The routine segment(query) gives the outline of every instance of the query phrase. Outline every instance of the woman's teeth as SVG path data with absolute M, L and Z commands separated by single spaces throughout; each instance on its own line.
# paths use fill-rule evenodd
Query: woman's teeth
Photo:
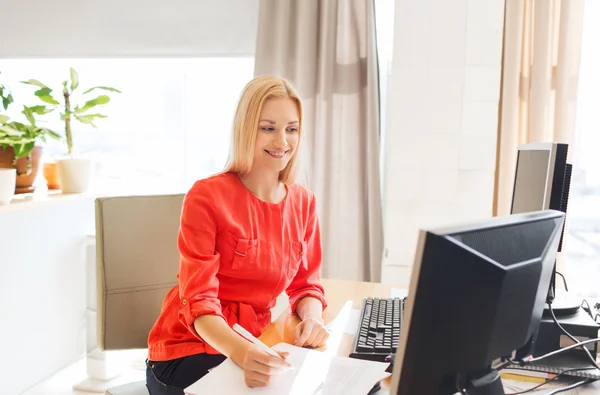
M 286 151 L 280 151 L 274 152 L 276 151 L 270 151 L 266 150 L 267 153 L 271 156 L 275 158 L 280 159 L 284 157 L 286 153 Z

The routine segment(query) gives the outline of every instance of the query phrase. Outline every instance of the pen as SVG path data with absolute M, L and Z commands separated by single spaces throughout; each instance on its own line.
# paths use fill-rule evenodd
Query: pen
M 236 323 L 233 325 L 233 329 L 241 335 L 264 351 L 271 355 L 280 359 L 283 359 L 279 354 L 255 337 L 243 327 Z

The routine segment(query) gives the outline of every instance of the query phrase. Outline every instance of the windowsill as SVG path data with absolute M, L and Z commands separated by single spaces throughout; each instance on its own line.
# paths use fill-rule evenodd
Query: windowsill
M 33 193 L 15 195 L 9 205 L 0 205 L 0 214 L 20 210 L 31 208 L 32 206 L 36 207 L 40 205 L 52 204 L 72 200 L 77 200 L 91 198 L 91 195 L 87 194 L 65 194 L 60 191 L 50 191 L 40 190 Z

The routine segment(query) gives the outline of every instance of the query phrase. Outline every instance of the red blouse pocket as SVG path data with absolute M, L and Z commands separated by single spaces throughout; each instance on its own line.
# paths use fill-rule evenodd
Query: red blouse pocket
M 243 268 L 245 264 L 256 262 L 257 248 L 257 240 L 245 239 L 237 239 L 236 249 L 235 247 L 234 254 L 232 264 L 232 269 L 239 269 Z
M 252 279 L 261 277 L 261 271 L 258 266 L 258 251 L 259 249 L 258 240 L 254 239 L 239 238 L 230 233 L 227 243 L 223 247 L 221 251 L 221 267 L 220 272 L 225 275 L 231 277 Z
M 305 241 L 299 242 L 295 241 L 291 241 L 290 252 L 290 261 L 289 276 L 290 278 L 295 276 L 300 267 L 307 269 L 307 259 L 306 255 L 307 249 L 307 244 Z

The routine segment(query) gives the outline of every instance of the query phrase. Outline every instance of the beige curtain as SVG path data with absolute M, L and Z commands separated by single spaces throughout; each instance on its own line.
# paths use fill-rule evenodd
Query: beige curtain
M 494 208 L 494 215 L 510 214 L 517 150 L 520 144 L 539 142 L 557 142 L 569 144 L 569 157 L 573 151 L 572 146 L 575 126 L 576 104 L 583 18 L 583 0 L 506 0 L 504 36 L 503 67 L 496 172 L 496 186 Z
M 255 75 L 273 74 L 287 78 L 294 84 L 303 98 L 305 109 L 303 129 L 307 163 L 307 185 L 316 194 L 321 223 L 323 250 L 323 277 L 341 279 L 379 281 L 381 274 L 383 235 L 379 164 L 379 95 L 373 0 L 261 0 L 255 67 Z

